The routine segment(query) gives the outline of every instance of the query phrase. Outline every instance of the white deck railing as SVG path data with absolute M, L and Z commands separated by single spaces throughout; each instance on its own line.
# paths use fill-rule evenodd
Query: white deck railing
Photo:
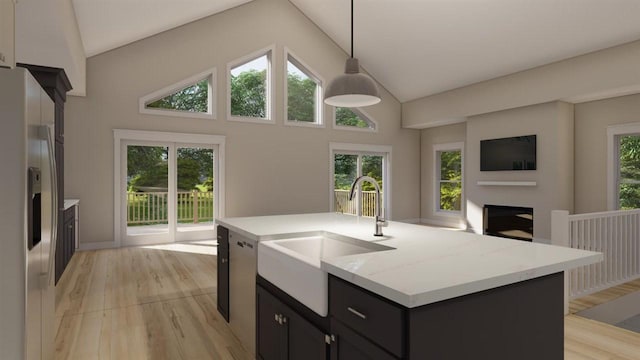
M 127 195 L 127 226 L 158 224 L 168 223 L 168 192 L 129 192 Z M 191 222 L 196 224 L 202 221 L 212 221 L 214 216 L 214 196 L 213 192 L 188 191 L 179 191 L 177 194 L 177 218 L 178 222 Z
M 567 283 L 567 295 L 569 300 L 584 296 L 640 277 L 640 209 L 569 215 L 568 211 L 558 210 L 552 211 L 552 244 L 574 248 L 600 252 L 604 253 L 604 260 L 600 263 L 584 266 L 571 270 L 566 275 Z
M 348 200 L 349 190 L 334 190 L 335 198 L 335 211 L 347 214 L 357 215 L 357 203 L 355 200 L 351 201 Z M 376 195 L 376 191 L 362 191 L 362 216 L 375 217 Z M 383 196 L 382 192 L 380 196 Z

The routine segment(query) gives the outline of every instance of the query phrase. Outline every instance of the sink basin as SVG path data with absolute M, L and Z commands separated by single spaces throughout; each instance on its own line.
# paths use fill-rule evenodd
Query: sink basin
M 328 316 L 328 275 L 321 267 L 321 260 L 330 258 L 379 251 L 392 250 L 393 248 L 379 244 L 336 235 L 324 234 L 259 242 L 258 247 L 258 273 L 263 277 L 321 316 Z

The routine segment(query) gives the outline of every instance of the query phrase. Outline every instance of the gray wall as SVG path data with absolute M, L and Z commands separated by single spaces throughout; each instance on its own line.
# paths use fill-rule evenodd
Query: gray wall
M 465 186 L 466 190 L 467 218 L 470 226 L 476 233 L 482 233 L 482 207 L 487 204 L 532 207 L 534 211 L 534 236 L 538 241 L 545 242 L 550 239 L 551 210 L 558 209 L 573 210 L 573 105 L 560 102 L 554 102 L 471 117 L 467 125 L 467 153 Z M 537 134 L 537 171 L 516 171 L 480 172 L 480 140 L 524 135 Z M 481 186 L 476 182 L 489 180 L 506 181 L 534 181 L 538 184 L 532 187 L 518 186 Z
M 465 140 L 465 176 L 466 219 L 469 230 L 482 234 L 482 209 L 485 204 L 534 207 L 534 236 L 538 242 L 547 242 L 550 237 L 550 210 L 563 209 L 573 211 L 574 161 L 573 157 L 574 141 L 574 112 L 573 105 L 561 102 L 554 102 L 474 116 L 467 119 L 466 128 L 462 124 L 423 130 L 422 135 L 422 214 L 424 222 L 441 222 L 442 218 L 432 212 L 434 198 L 433 181 L 432 144 Z M 516 171 L 480 172 L 480 140 L 525 135 L 537 134 L 537 171 Z M 537 186 L 490 186 L 478 185 L 477 181 L 535 181 Z
M 575 213 L 581 213 L 607 211 L 607 127 L 611 125 L 640 122 L 640 95 L 631 95 L 603 100 L 584 103 L 575 105 Z
M 65 162 L 65 189 L 67 197 L 81 199 L 81 243 L 113 241 L 113 128 L 226 135 L 226 216 L 244 216 L 294 213 L 323 212 L 329 210 L 329 142 L 344 142 L 392 145 L 392 211 L 394 219 L 416 219 L 420 212 L 419 186 L 420 131 L 400 128 L 401 107 L 398 101 L 382 88 L 382 103 L 366 109 L 378 123 L 379 133 L 332 130 L 330 107 L 325 107 L 325 129 L 284 126 L 283 86 L 284 46 L 288 47 L 327 81 L 343 72 L 346 54 L 321 31 L 286 0 L 258 0 L 247 4 L 88 59 L 87 66 L 87 97 L 69 97 L 66 109 Z M 276 125 L 231 122 L 226 120 L 226 64 L 231 61 L 275 43 Z M 215 66 L 217 69 L 217 115 L 215 121 L 139 114 L 137 98 Z

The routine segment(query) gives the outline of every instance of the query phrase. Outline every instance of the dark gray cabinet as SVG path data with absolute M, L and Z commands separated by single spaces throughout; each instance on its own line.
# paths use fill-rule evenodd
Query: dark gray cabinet
M 217 309 L 227 322 L 229 322 L 229 311 L 230 307 L 229 298 L 229 229 L 218 225 L 217 230 L 218 251 L 217 262 Z
M 63 230 L 63 237 L 59 240 L 62 244 L 60 255 L 60 262 L 56 261 L 56 279 L 59 279 L 63 273 L 75 252 L 76 224 L 76 216 L 77 206 L 72 206 L 64 211 Z
M 331 360 L 386 359 L 471 359 L 518 360 L 562 359 L 564 354 L 563 343 L 563 273 L 557 273 L 413 308 L 407 308 L 348 282 L 330 275 L 329 280 L 329 311 L 331 319 Z
M 57 283 L 67 265 L 70 258 L 65 252 L 66 241 L 64 241 L 66 235 L 65 231 L 64 216 L 64 124 L 64 107 L 66 100 L 67 92 L 72 89 L 71 83 L 65 73 L 64 69 L 37 65 L 18 63 L 17 66 L 27 68 L 53 101 L 55 106 L 54 122 L 55 124 L 55 155 L 56 163 L 59 206 L 58 211 L 56 258 L 56 270 L 55 283 Z
M 256 290 L 256 337 L 256 357 L 261 360 L 283 360 L 290 359 L 323 360 L 328 360 L 328 335 L 310 321 L 305 318 L 290 306 L 286 304 L 264 287 L 258 284 Z
M 385 360 L 396 360 L 397 358 L 391 355 L 360 334 L 332 318 L 331 325 L 331 360 L 343 359 L 344 360 L 368 360 L 372 359 Z

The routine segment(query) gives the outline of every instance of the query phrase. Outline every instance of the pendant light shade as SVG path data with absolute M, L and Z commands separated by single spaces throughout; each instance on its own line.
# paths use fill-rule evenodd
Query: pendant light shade
M 353 57 L 353 0 L 351 0 L 351 57 L 347 60 L 344 74 L 334 79 L 327 87 L 324 98 L 324 102 L 329 105 L 337 107 L 362 107 L 376 104 L 381 101 L 376 83 L 372 78 L 365 74 L 359 73 L 359 64 L 358 59 Z
M 325 93 L 325 103 L 332 106 L 341 107 L 362 107 L 376 104 L 381 101 L 378 91 L 377 86 L 373 80 L 368 76 L 359 72 L 359 66 L 357 58 L 348 58 L 346 65 L 345 74 L 336 78 L 329 84 Z

